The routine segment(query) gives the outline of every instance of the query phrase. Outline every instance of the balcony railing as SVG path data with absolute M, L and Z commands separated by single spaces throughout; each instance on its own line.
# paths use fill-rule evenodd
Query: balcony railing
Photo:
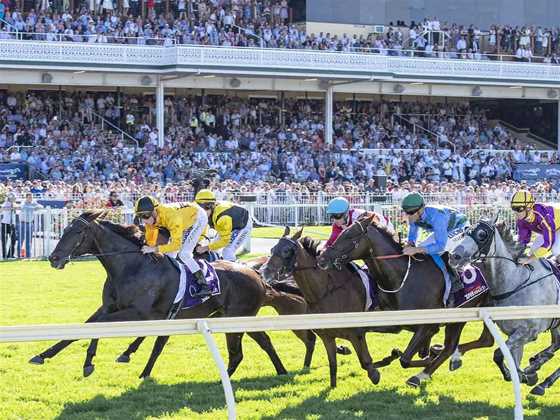
M 0 66 L 6 67 L 15 63 L 20 67 L 50 64 L 75 68 L 82 66 L 86 69 L 94 67 L 102 67 L 107 71 L 113 66 L 123 72 L 123 66 L 143 67 L 152 71 L 168 71 L 174 67 L 180 70 L 186 67 L 193 68 L 206 72 L 214 70 L 226 71 L 231 74 L 247 72 L 267 74 L 288 73 L 303 73 L 309 75 L 365 78 L 386 75 L 441 79 L 454 78 L 508 82 L 533 82 L 560 83 L 560 66 L 551 64 L 482 60 L 472 60 L 437 58 L 410 58 L 368 53 L 331 52 L 300 50 L 244 48 L 234 47 L 216 47 L 184 45 L 156 46 L 34 41 L 0 40 Z

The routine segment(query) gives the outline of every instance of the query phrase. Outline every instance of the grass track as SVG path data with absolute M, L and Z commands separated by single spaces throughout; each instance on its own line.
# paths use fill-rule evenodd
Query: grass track
M 254 228 L 251 236 L 254 238 L 269 238 L 273 239 L 277 238 L 281 238 L 284 232 L 284 227 L 262 227 L 258 228 Z M 329 238 L 331 231 L 331 226 L 305 226 L 303 236 L 309 236 L 315 239 L 325 240 Z M 291 230 L 293 234 L 296 230 L 296 228 L 292 227 Z
M 419 370 L 404 371 L 398 364 L 382 369 L 381 383 L 374 387 L 360 368 L 355 356 L 339 357 L 338 388 L 331 390 L 328 385 L 328 365 L 322 344 L 318 343 L 310 372 L 302 372 L 303 346 L 291 333 L 271 332 L 272 340 L 290 374 L 283 377 L 277 377 L 267 356 L 248 338 L 244 339 L 244 359 L 233 379 L 239 419 L 508 419 L 512 418 L 512 388 L 510 383 L 504 383 L 492 363 L 490 349 L 466 355 L 462 370 L 450 374 L 444 365 L 427 386 L 418 390 L 408 388 L 403 381 Z M 49 342 L 0 345 L 0 419 L 214 419 L 227 417 L 218 373 L 201 337 L 174 337 L 170 341 L 154 370 L 154 379 L 142 382 L 137 377 L 147 359 L 153 340 L 139 350 L 129 365 L 117 365 L 114 360 L 131 340 L 125 339 L 108 339 L 100 342 L 95 363 L 96 371 L 90 378 L 82 378 L 81 371 L 87 345 L 85 341 L 74 344 L 43 366 L 34 366 L 27 363 L 29 358 L 53 343 Z M 20 262 L 0 263 L 0 325 L 81 322 L 95 310 L 99 304 L 104 273 L 97 261 L 72 263 L 63 271 L 51 270 L 46 262 Z M 524 397 L 526 419 L 560 419 L 560 383 L 543 398 Z M 368 334 L 370 349 L 375 359 L 383 357 L 395 346 L 403 348 L 411 334 L 395 335 Z M 527 348 L 532 355 L 548 343 L 549 337 L 545 335 Z M 467 326 L 464 339 L 474 339 L 480 332 L 480 323 Z M 548 375 L 559 364 L 556 357 L 543 368 L 541 375 Z M 224 338 L 221 334 L 217 338 L 222 354 L 226 355 Z M 261 313 L 272 314 L 272 310 L 266 309 Z

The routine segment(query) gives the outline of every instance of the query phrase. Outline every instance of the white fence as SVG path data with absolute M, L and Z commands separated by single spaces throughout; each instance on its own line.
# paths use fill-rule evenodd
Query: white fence
M 83 209 L 52 209 L 49 208 L 35 211 L 33 217 L 33 223 L 25 224 L 20 222 L 20 211 L 15 211 L 14 224 L 16 235 L 14 256 L 18 257 L 35 258 L 43 258 L 48 256 L 54 249 L 64 230 L 73 219 L 82 213 Z M 265 226 L 296 226 L 325 225 L 331 223 L 326 214 L 326 200 L 312 204 L 283 204 L 249 203 L 248 208 L 257 224 Z M 490 218 L 497 210 L 501 210 L 501 220 L 505 220 L 512 229 L 515 223 L 515 217 L 509 207 L 486 204 L 484 205 L 460 205 L 455 207 L 464 212 L 472 223 L 476 222 L 483 217 Z M 361 201 L 352 199 L 354 207 L 379 211 L 389 217 L 397 229 L 404 234 L 407 228 L 403 220 L 400 207 L 395 205 L 381 205 L 374 201 Z M 132 224 L 134 218 L 133 210 L 124 208 L 110 210 L 106 218 L 118 223 Z M 245 247 L 245 251 L 250 251 L 250 240 Z
M 537 318 L 560 318 L 560 305 L 543 306 L 487 308 L 437 309 L 405 311 L 386 311 L 363 313 L 319 314 L 283 316 L 222 318 L 104 323 L 49 325 L 0 326 L 0 342 L 27 342 L 31 341 L 104 338 L 173 335 L 203 334 L 220 372 L 226 398 L 229 419 L 236 419 L 234 394 L 224 362 L 217 348 L 212 333 L 234 333 L 238 332 L 296 330 L 401 325 L 413 325 L 458 322 L 483 321 L 489 328 L 505 356 L 512 375 L 515 398 L 514 416 L 516 420 L 523 418 L 520 384 L 513 358 L 493 320 L 503 320 Z

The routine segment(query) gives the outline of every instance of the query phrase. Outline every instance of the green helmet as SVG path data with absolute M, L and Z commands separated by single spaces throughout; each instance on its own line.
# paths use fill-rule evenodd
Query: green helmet
M 418 210 L 425 205 L 423 196 L 417 192 L 413 192 L 406 195 L 403 200 L 401 204 L 402 209 L 406 212 L 413 212 Z

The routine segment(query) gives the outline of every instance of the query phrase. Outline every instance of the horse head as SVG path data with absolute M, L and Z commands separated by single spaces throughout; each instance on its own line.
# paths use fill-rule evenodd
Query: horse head
M 368 228 L 374 224 L 374 216 L 372 215 L 364 218 L 360 219 L 344 230 L 340 234 L 333 244 L 333 245 L 324 250 L 318 258 L 317 264 L 321 269 L 325 270 L 334 268 L 340 270 L 349 262 L 357 259 L 361 259 L 371 254 L 370 243 L 368 236 Z
M 483 259 L 488 256 L 492 252 L 495 254 L 497 252 L 495 242 L 499 233 L 496 228 L 496 217 L 492 221 L 484 220 L 480 220 L 478 224 L 465 232 L 463 237 L 449 253 L 450 256 L 449 261 L 453 267 L 460 267 L 473 261 L 479 259 Z
M 64 229 L 63 234 L 53 251 L 48 258 L 52 267 L 58 269 L 63 269 L 68 261 L 72 258 L 89 253 L 95 252 L 96 247 L 91 234 L 91 226 L 99 218 L 104 216 L 106 212 L 99 211 L 95 212 L 85 212 L 75 219 Z
M 264 280 L 268 283 L 271 283 L 283 277 L 293 274 L 296 268 L 298 251 L 303 248 L 298 242 L 301 237 L 303 229 L 298 230 L 292 237 L 289 237 L 290 229 L 286 227 L 284 234 L 277 244 L 271 249 L 271 255 L 265 264 L 261 267 L 260 271 Z

